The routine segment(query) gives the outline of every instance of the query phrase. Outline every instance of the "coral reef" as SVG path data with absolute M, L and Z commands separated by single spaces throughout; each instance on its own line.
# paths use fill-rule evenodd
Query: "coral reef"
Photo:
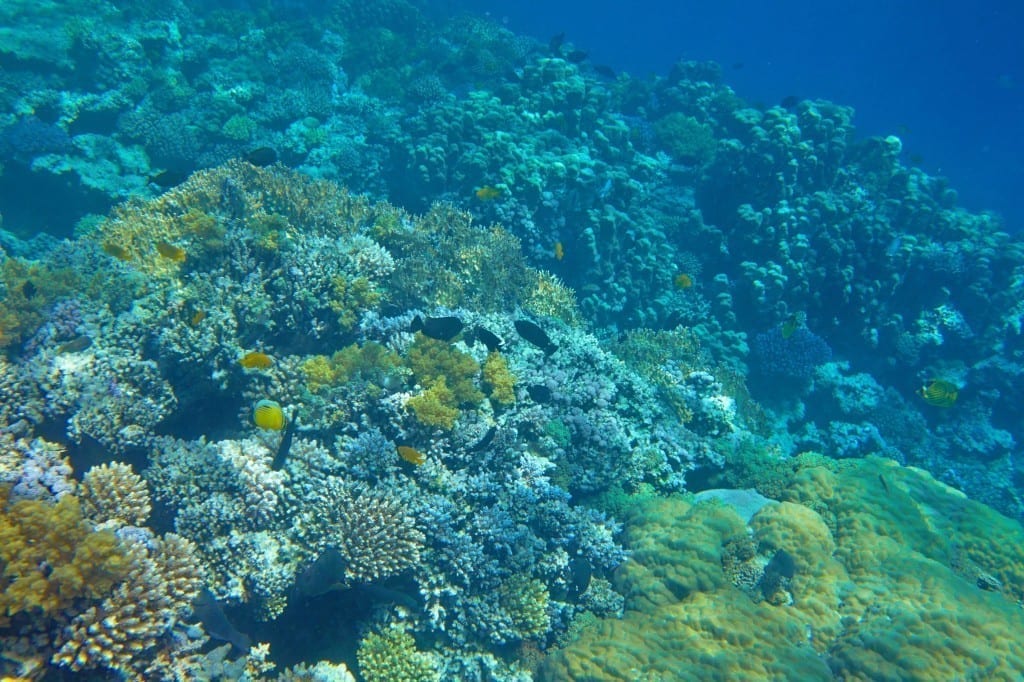
M 627 523 L 627 542 L 634 554 L 614 578 L 627 597 L 624 620 L 602 621 L 545 662 L 542 678 L 571 680 L 665 675 L 694 680 L 717 676 L 868 679 L 879 675 L 910 680 L 981 674 L 992 677 L 1012 677 L 1024 664 L 1008 644 L 1023 621 L 1019 609 L 1022 561 L 1019 525 L 938 482 L 924 472 L 873 458 L 835 465 L 808 459 L 787 478 L 781 502 L 764 505 L 746 523 L 728 503 L 706 502 L 694 505 L 677 498 L 638 504 Z M 955 653 L 946 648 L 947 642 L 957 642 Z
M 442 20 L 407 0 L 233 3 L 0 3 L 0 154 L 3 158 L 0 247 L 0 646 L 0 673 L 33 678 L 66 673 L 139 679 L 272 679 L 269 644 L 213 646 L 194 597 L 199 593 L 288 652 L 278 679 L 353 679 L 440 679 L 750 678 L 939 679 L 1020 676 L 1021 529 L 976 502 L 1024 517 L 1021 402 L 1024 397 L 1024 243 L 994 216 L 965 211 L 946 182 L 908 164 L 898 136 L 858 137 L 851 108 L 818 100 L 752 107 L 728 87 L 717 64 L 681 61 L 660 77 L 610 76 L 560 39 L 544 47 L 482 17 Z M 347 626 L 329 643 L 292 643 L 278 626 L 330 612 Z M 280 404 L 279 429 L 260 430 L 251 417 L 259 400 Z M 435 338 L 413 323 L 455 317 L 462 332 Z M 305 588 L 322 559 L 338 559 L 324 591 Z M 918 391 L 937 380 L 957 389 L 942 402 Z M 324 650 L 347 652 L 347 666 L 314 661 Z M 521 329 L 527 319 L 552 340 L 539 344 Z M 705 485 L 725 485 L 691 499 L 677 494 Z

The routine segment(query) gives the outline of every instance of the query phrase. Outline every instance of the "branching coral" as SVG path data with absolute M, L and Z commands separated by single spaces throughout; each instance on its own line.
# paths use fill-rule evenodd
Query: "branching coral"
M 318 529 L 319 546 L 337 548 L 345 561 L 344 578 L 351 583 L 372 582 L 394 575 L 416 565 L 419 561 L 425 537 L 403 504 L 396 499 L 377 493 L 356 491 L 334 479 L 326 484 L 308 524 Z
M 122 525 L 143 526 L 148 518 L 151 510 L 148 485 L 129 465 L 117 462 L 92 467 L 83 478 L 80 493 L 84 515 L 96 524 L 116 520 Z
M 74 670 L 106 668 L 128 675 L 138 674 L 143 670 L 148 657 L 158 649 L 162 639 L 169 636 L 175 623 L 191 610 L 191 604 L 199 590 L 201 573 L 194 545 L 180 536 L 170 534 L 162 538 L 152 538 L 148 542 L 128 541 L 129 568 L 124 578 L 102 602 L 86 609 L 74 617 L 66 629 L 63 641 L 53 658 L 54 662 Z
M 388 682 L 394 680 L 403 680 L 409 682 L 433 682 L 440 679 L 439 663 L 433 655 L 418 650 L 413 636 L 398 626 L 390 626 L 382 631 L 368 633 L 360 643 L 357 655 L 360 673 L 369 682 Z

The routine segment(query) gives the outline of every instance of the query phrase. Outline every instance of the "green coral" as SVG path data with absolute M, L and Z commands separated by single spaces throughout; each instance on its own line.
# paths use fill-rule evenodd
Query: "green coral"
M 331 287 L 332 291 L 329 306 L 338 316 L 338 324 L 343 331 L 351 331 L 359 320 L 359 316 L 378 305 L 381 300 L 381 294 L 367 277 L 350 277 L 343 275 L 337 275 L 332 278 Z
M 417 650 L 413 636 L 398 626 L 391 626 L 381 631 L 368 633 L 361 641 L 357 651 L 357 660 L 361 676 L 368 682 L 432 682 L 440 679 L 439 667 L 435 655 Z
M 688 163 L 704 164 L 713 158 L 717 144 L 711 128 L 692 117 L 679 112 L 673 112 L 653 123 L 653 131 L 658 140 L 675 158 Z
M 502 405 L 509 405 L 515 402 L 515 380 L 508 367 L 507 361 L 498 351 L 491 351 L 485 361 L 482 369 L 483 379 L 488 388 L 491 399 Z
M 242 142 L 246 142 L 252 139 L 258 130 L 258 124 L 251 118 L 244 115 L 237 114 L 230 117 L 223 125 L 221 131 L 224 136 L 231 140 Z
M 623 620 L 606 619 L 545 661 L 544 679 L 741 679 L 860 680 L 1015 679 L 1024 659 L 1015 644 L 1024 622 L 1018 603 L 1024 593 L 1024 532 L 1018 523 L 940 483 L 925 472 L 877 458 L 844 461 L 840 466 L 822 466 L 810 455 L 799 457 L 781 492 L 784 502 L 765 505 L 747 522 L 721 501 L 692 505 L 681 497 L 638 502 L 627 515 L 626 544 L 632 558 L 615 574 L 616 587 L 627 596 Z M 784 581 L 774 580 L 762 569 L 781 551 L 793 564 Z
M 548 611 L 550 599 L 547 588 L 542 581 L 522 574 L 516 574 L 503 583 L 499 591 L 499 603 L 511 620 L 514 628 L 522 639 L 537 638 L 546 634 L 551 626 Z

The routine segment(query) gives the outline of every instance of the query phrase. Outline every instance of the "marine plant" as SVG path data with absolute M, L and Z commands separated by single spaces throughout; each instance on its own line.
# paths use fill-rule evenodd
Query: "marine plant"
M 653 131 L 659 142 L 675 157 L 681 161 L 689 163 L 704 164 L 712 159 L 717 144 L 712 130 L 708 125 L 700 123 L 693 117 L 680 112 L 672 112 L 653 123 Z

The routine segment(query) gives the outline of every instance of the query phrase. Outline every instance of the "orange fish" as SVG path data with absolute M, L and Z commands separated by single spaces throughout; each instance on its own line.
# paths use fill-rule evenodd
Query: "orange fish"
M 156 248 L 159 254 L 165 258 L 177 263 L 185 262 L 186 258 L 186 251 L 183 249 L 168 242 L 162 240 L 156 243 Z
M 251 351 L 245 355 L 239 360 L 239 364 L 248 369 L 266 369 L 272 366 L 274 362 L 272 357 L 264 353 L 257 351 Z
M 687 289 L 693 286 L 693 281 L 690 275 L 686 273 L 677 273 L 673 279 L 673 282 L 676 288 L 683 289 Z
M 104 242 L 102 247 L 105 253 L 119 260 L 126 261 L 131 260 L 131 255 L 127 248 L 111 242 Z
M 503 190 L 489 185 L 481 187 L 475 191 L 475 196 L 482 201 L 491 201 L 501 196 Z
M 399 445 L 396 448 L 400 457 L 404 460 L 415 465 L 420 465 L 424 463 L 426 459 L 425 455 L 416 449 L 409 446 Z
M 554 256 L 557 261 L 562 261 L 564 257 L 564 247 L 561 241 L 557 241 L 554 245 Z

